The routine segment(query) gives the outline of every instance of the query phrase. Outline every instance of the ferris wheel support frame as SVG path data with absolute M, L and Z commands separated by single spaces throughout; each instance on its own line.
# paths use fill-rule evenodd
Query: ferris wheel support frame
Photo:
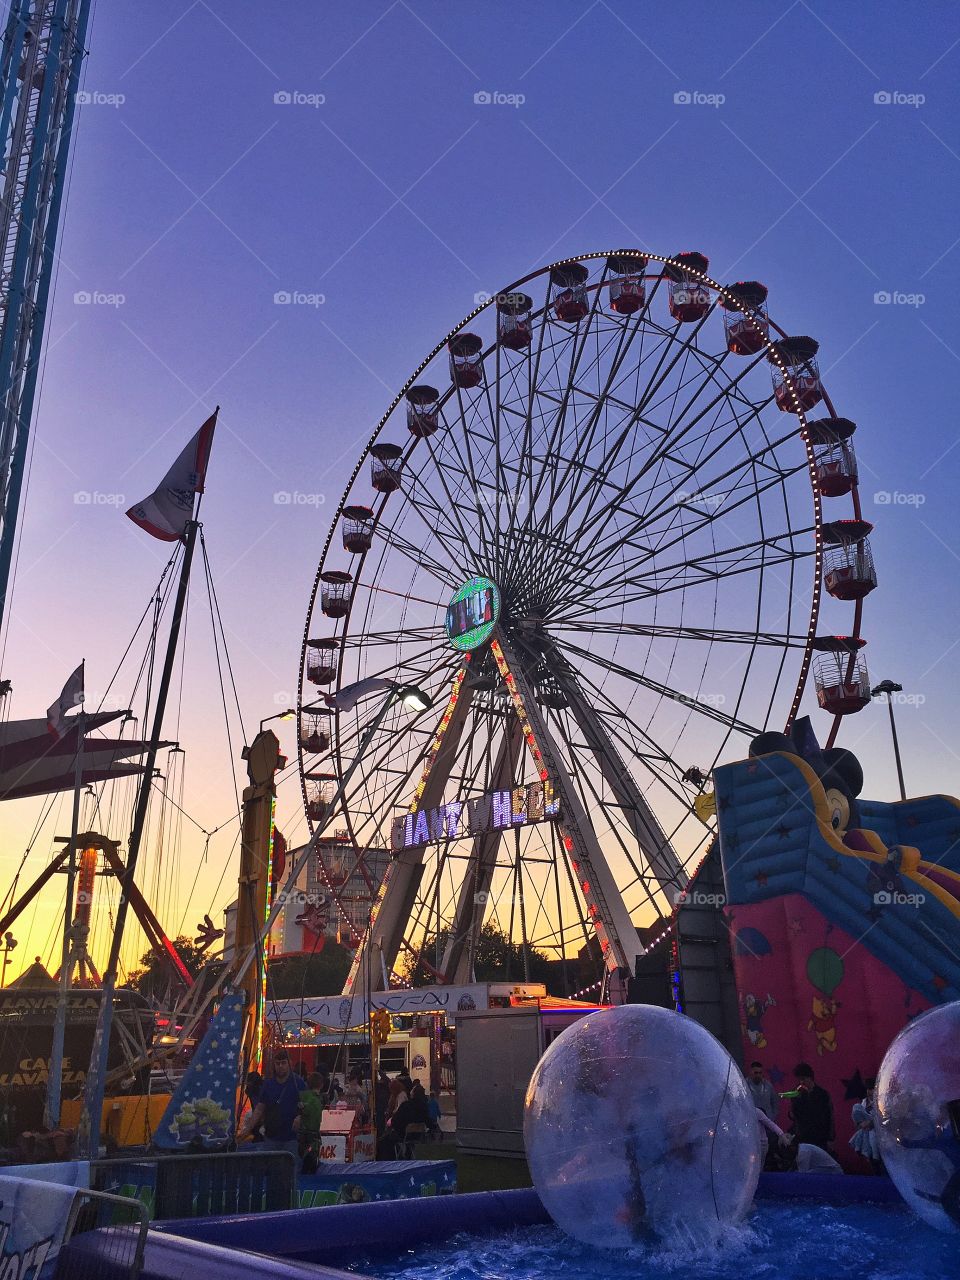
M 390 861 L 370 911 L 367 927 L 356 951 L 342 990 L 343 996 L 354 996 L 361 988 L 361 979 L 366 978 L 365 987 L 370 990 L 383 990 L 388 986 L 387 977 L 396 963 L 424 869 L 425 847 L 406 849 Z M 471 656 L 467 654 L 454 679 L 451 693 L 410 807 L 410 812 L 439 805 L 456 756 L 457 747 L 472 703 L 474 689 L 466 677 Z M 371 964 L 374 952 L 380 961 L 378 965 Z
M 502 832 L 498 830 L 476 835 L 456 905 L 453 924 L 442 961 L 442 967 L 446 982 L 454 984 L 466 983 L 472 980 L 476 948 L 497 863 Z M 512 788 L 523 742 L 519 721 L 511 712 L 511 724 L 503 734 L 491 778 L 493 789 Z
M 566 662 L 558 662 L 548 654 L 547 662 L 568 699 L 573 717 L 584 735 L 604 778 L 616 797 L 624 817 L 650 869 L 650 878 L 661 892 L 682 890 L 689 878 L 682 866 L 669 838 L 664 831 L 626 764 L 585 697 L 573 671 Z
M 494 631 L 491 641 L 491 651 L 512 698 L 534 760 L 540 768 L 541 778 L 550 780 L 558 793 L 561 805 L 560 828 L 564 853 L 586 902 L 606 966 L 613 973 L 624 969 L 632 976 L 636 958 L 645 951 L 578 793 L 553 743 L 548 727 L 537 703 L 534 689 L 509 642 L 498 626 Z

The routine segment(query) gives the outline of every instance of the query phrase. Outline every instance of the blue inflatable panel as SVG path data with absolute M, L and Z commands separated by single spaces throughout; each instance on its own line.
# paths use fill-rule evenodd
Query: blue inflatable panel
M 299 1208 L 425 1197 L 455 1193 L 457 1188 L 455 1160 L 421 1160 L 417 1161 L 370 1161 L 346 1163 L 323 1163 L 313 1175 L 300 1175 L 297 1180 L 297 1203 Z
M 761 1173 L 755 1197 L 762 1200 L 796 1199 L 813 1200 L 826 1205 L 861 1203 L 905 1204 L 891 1179 L 881 1176 L 804 1173 Z
M 242 1252 L 168 1234 L 161 1234 L 152 1229 L 147 1234 L 143 1265 L 138 1280 L 209 1280 L 348 1280 L 348 1273 L 326 1267 L 280 1260 L 275 1256 Z M 129 1261 L 124 1265 L 121 1261 L 126 1251 L 117 1249 L 115 1235 L 124 1228 L 104 1228 L 77 1235 L 60 1250 L 57 1275 L 64 1280 L 95 1275 L 98 1280 L 129 1280 L 130 1272 Z M 364 1280 L 355 1273 L 350 1273 L 349 1280 Z
M 159 1223 L 154 1230 L 231 1249 L 268 1253 L 276 1258 L 300 1262 L 323 1262 L 343 1259 L 348 1254 L 379 1249 L 400 1250 L 465 1231 L 484 1232 L 546 1223 L 551 1220 L 534 1189 L 522 1189 L 285 1211 L 238 1217 L 200 1218 Z

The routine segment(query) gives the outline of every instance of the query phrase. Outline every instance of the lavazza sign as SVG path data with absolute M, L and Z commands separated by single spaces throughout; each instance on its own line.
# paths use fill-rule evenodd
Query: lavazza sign
M 393 820 L 391 832 L 391 851 L 397 852 L 431 843 L 459 839 L 538 822 L 556 820 L 560 815 L 560 804 L 552 782 L 544 781 L 512 789 L 490 791 L 476 800 L 464 802 L 452 801 L 435 808 L 411 812 L 397 817 Z

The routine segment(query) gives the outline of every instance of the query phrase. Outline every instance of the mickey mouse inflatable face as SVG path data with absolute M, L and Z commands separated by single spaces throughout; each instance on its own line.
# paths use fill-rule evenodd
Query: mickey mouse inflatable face
M 835 787 L 824 790 L 832 828 L 841 839 L 845 834 L 850 824 L 851 810 L 850 801 L 844 793 Z
M 850 830 L 860 827 L 859 807 L 856 798 L 863 788 L 863 771 L 853 752 L 842 748 L 819 749 L 807 718 L 794 724 L 790 736 L 769 731 L 755 737 L 750 748 L 750 756 L 756 757 L 775 752 L 784 752 L 800 755 L 817 773 L 825 794 L 830 824 L 835 835 L 842 840 Z

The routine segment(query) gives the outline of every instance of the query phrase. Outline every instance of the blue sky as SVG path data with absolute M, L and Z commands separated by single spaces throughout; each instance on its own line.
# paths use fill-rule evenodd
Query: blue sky
M 95 5 L 46 357 L 12 617 L 5 637 L 4 674 L 14 682 L 14 716 L 40 715 L 82 656 L 91 690 L 103 688 L 152 590 L 165 553 L 119 513 L 149 490 L 216 402 L 223 406 L 202 514 L 248 732 L 293 694 L 308 593 L 329 518 L 367 438 L 401 382 L 485 290 L 490 291 L 555 258 L 607 248 L 702 249 L 717 279 L 759 278 L 770 287 L 770 314 L 787 329 L 820 340 L 822 371 L 838 412 L 855 419 L 865 514 L 878 525 L 873 540 L 881 587 L 867 600 L 864 625 L 871 676 L 897 678 L 918 701 L 897 708 L 909 792 L 957 791 L 958 625 L 956 498 L 960 449 L 953 387 L 960 373 L 957 107 L 960 22 L 955 7 L 787 3 L 651 5 L 623 0 L 484 5 L 294 1 L 269 11 L 247 0 L 171 0 L 152 6 L 101 0 Z M 185 807 L 208 832 L 231 816 L 234 791 L 205 607 L 198 593 L 191 616 L 178 733 L 187 751 Z M 893 799 L 896 785 L 884 709 L 876 704 L 849 722 L 839 740 L 862 755 L 869 796 Z M 213 837 L 192 903 L 167 901 L 172 931 L 228 897 L 234 827 Z M 6 807 L 4 865 L 16 869 L 40 808 L 36 801 Z M 298 790 L 282 788 L 278 820 L 295 832 Z M 317 494 L 314 505 L 276 504 L 283 490 Z M 193 864 L 205 841 L 188 823 L 182 837 Z M 37 908 L 36 951 L 57 904 Z M 39 870 L 51 845 L 43 835 L 26 867 Z M 313 301 L 278 306 L 275 293 L 307 294 Z M 292 753 L 292 725 L 278 728 Z

